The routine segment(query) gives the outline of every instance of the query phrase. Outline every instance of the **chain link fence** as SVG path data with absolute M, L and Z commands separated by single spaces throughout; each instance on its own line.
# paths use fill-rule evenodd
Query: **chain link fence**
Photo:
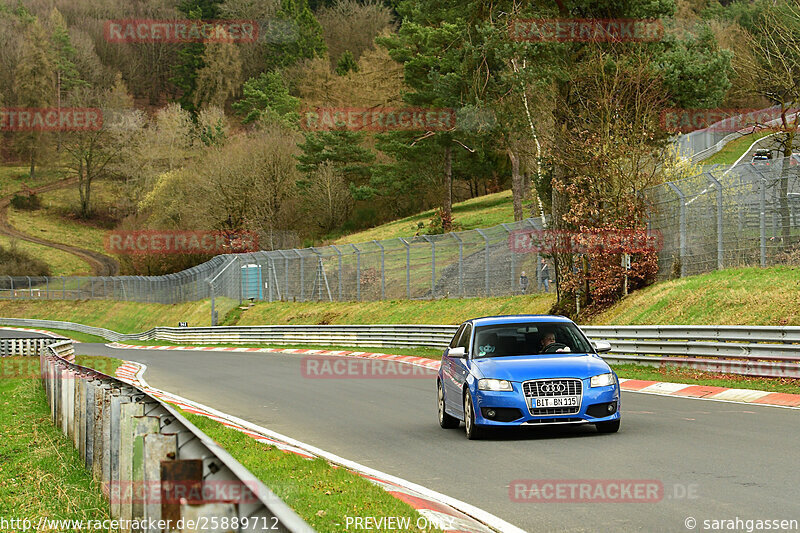
M 515 230 L 541 229 L 537 220 L 526 220 L 477 230 L 302 249 L 290 249 L 218 256 L 207 262 L 175 274 L 159 276 L 73 277 L 0 277 L 0 299 L 57 299 L 70 300 L 103 299 L 171 304 L 217 297 L 274 301 L 359 301 L 389 299 L 427 299 L 447 297 L 503 296 L 544 290 L 539 257 L 536 253 L 518 253 L 511 250 L 510 237 Z
M 659 272 L 661 277 L 697 274 L 717 269 L 745 266 L 768 266 L 798 262 L 800 258 L 800 165 L 787 164 L 784 169 L 784 160 L 780 158 L 769 163 L 741 164 L 735 167 L 716 167 L 691 178 L 659 185 L 649 190 L 648 195 L 652 202 L 650 229 L 661 231 L 665 244 L 659 255 Z

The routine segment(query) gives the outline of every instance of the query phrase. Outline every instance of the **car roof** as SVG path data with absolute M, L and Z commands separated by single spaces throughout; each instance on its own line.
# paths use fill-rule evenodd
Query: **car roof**
M 554 322 L 571 323 L 572 321 L 566 317 L 555 315 L 529 314 L 524 315 L 504 315 L 480 317 L 469 320 L 475 326 L 510 324 L 538 322 Z

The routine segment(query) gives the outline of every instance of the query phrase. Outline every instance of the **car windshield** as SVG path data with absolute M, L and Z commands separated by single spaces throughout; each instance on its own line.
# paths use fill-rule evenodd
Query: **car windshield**
M 532 322 L 530 323 L 520 323 L 480 326 L 476 328 L 475 339 L 472 356 L 476 358 L 533 355 L 560 353 L 595 353 L 585 338 L 574 324 L 561 322 Z

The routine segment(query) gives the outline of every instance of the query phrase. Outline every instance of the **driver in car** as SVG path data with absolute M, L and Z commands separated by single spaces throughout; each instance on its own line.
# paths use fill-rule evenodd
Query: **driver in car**
M 555 339 L 555 335 L 553 331 L 548 331 L 543 334 L 540 344 L 540 353 L 557 353 L 570 352 L 570 348 L 566 345 L 561 343 L 557 343 Z
M 544 333 L 541 339 L 540 344 L 540 353 L 545 353 L 548 346 L 555 343 L 555 336 L 552 330 Z

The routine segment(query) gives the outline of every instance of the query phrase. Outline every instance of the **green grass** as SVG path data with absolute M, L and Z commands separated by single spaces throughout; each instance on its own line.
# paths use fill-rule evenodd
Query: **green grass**
M 715 164 L 730 165 L 736 162 L 738 158 L 742 156 L 745 152 L 755 141 L 764 137 L 771 133 L 763 131 L 738 138 L 728 143 L 718 152 L 708 159 L 703 162 L 703 164 Z
M 77 209 L 77 186 L 74 185 L 67 189 L 51 191 L 40 195 L 42 205 L 40 209 L 31 211 L 25 210 L 19 210 L 12 207 L 8 208 L 8 220 L 16 228 L 29 234 L 52 241 L 71 245 L 105 254 L 104 243 L 104 238 L 108 230 L 98 226 L 93 223 L 80 220 L 70 213 Z M 99 194 L 105 188 L 99 186 L 95 188 L 97 206 L 101 204 L 102 200 L 109 193 Z
M 29 166 L 0 166 L 0 196 L 5 196 L 21 191 L 23 183 L 30 188 L 35 188 L 55 182 L 68 177 L 68 170 L 61 168 L 52 169 L 48 168 L 36 168 L 36 179 L 30 179 L 29 172 Z
M 78 301 L 60 300 L 2 300 L 0 304 L 0 316 L 69 321 L 99 327 L 104 327 L 122 333 L 139 333 L 157 326 L 172 326 L 177 327 L 179 322 L 188 322 L 189 326 L 210 326 L 210 300 L 169 305 L 163 304 L 97 300 Z M 224 316 L 229 310 L 238 305 L 237 301 L 224 298 L 216 298 L 216 307 L 220 316 Z
M 50 412 L 39 380 L 8 377 L 19 364 L 35 363 L 38 369 L 38 358 L 0 358 L 0 373 L 7 379 L 0 379 L 0 478 L 0 518 L 9 519 L 14 518 L 32 520 L 34 532 L 40 518 L 86 520 L 110 520 L 108 505 L 103 499 L 100 487 L 86 470 L 68 438 L 55 428 L 50 419 Z
M 502 314 L 546 314 L 554 302 L 554 296 L 549 293 L 507 297 L 425 300 L 393 300 L 361 302 L 265 302 L 256 304 L 241 315 L 238 325 L 283 324 L 458 324 L 467 319 L 475 317 Z
M 800 283 L 800 267 L 781 266 L 763 269 L 759 268 L 728 269 L 690 277 L 662 282 L 635 292 L 608 310 L 593 318 L 592 324 L 634 325 L 641 324 L 741 325 L 800 325 Z
M 50 268 L 50 276 L 62 276 L 91 275 L 91 269 L 88 263 L 76 256 L 67 252 L 42 245 L 18 239 L 13 239 L 4 235 L 0 235 L 0 246 L 7 248 L 11 248 L 12 244 L 20 250 L 35 258 L 43 260 Z
M 115 358 L 100 356 L 76 355 L 75 364 L 87 367 L 92 368 L 108 376 L 115 376 L 116 370 L 125 362 Z
M 291 507 L 318 532 L 336 532 L 345 531 L 345 516 L 394 516 L 410 518 L 411 528 L 394 530 L 414 532 L 425 531 L 414 527 L 419 514 L 411 507 L 365 479 L 343 468 L 335 468 L 322 459 L 308 460 L 257 441 L 248 436 L 202 416 L 182 413 L 194 424 L 223 447 Z
M 464 230 L 493 226 L 503 223 L 510 223 L 514 221 L 510 190 L 474 198 L 466 201 L 453 204 L 453 218 L 455 222 L 461 225 Z M 423 222 L 426 228 L 434 214 L 434 210 L 428 210 L 415 215 L 394 221 L 366 230 L 341 237 L 335 240 L 334 244 L 343 244 L 412 236 L 418 231 L 418 223 Z

